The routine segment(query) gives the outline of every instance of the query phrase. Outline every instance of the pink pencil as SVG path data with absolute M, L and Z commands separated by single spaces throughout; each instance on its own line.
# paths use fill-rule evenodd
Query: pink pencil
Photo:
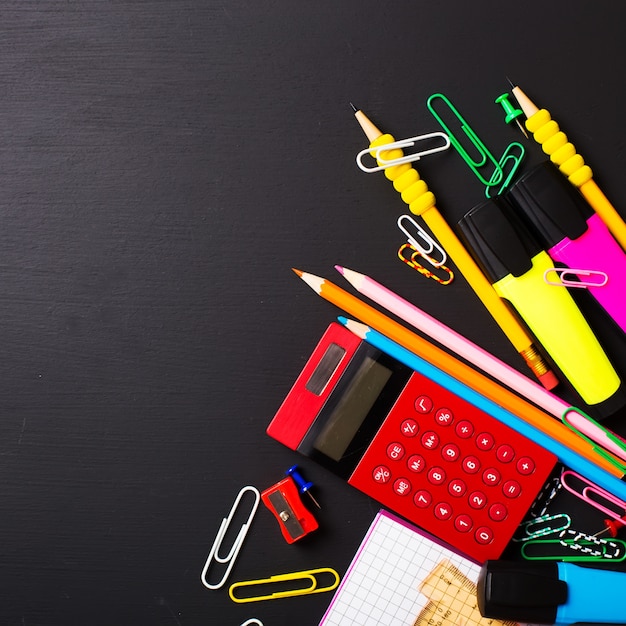
M 335 267 L 358 292 L 367 297 L 398 317 L 437 341 L 482 370 L 556 417 L 560 419 L 571 406 L 544 388 L 480 347 L 374 280 L 363 274 L 337 265 Z

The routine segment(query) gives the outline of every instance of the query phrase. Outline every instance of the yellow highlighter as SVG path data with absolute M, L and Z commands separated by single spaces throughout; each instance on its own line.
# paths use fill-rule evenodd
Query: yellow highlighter
M 624 404 L 620 379 L 583 315 L 567 290 L 548 284 L 544 278 L 545 271 L 555 267 L 553 262 L 503 199 L 487 201 L 469 211 L 459 223 L 461 233 L 499 295 L 512 305 L 585 403 L 596 408 L 605 417 Z

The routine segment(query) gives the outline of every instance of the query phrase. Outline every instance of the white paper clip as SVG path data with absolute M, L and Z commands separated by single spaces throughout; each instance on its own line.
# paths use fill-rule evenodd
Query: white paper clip
M 240 625 L 243 626 L 263 626 L 262 622 L 256 618 L 250 618 Z
M 260 493 L 254 486 L 246 486 L 241 489 L 227 517 L 223 518 L 210 552 L 201 574 L 201 580 L 205 587 L 212 590 L 218 589 L 223 586 L 231 571 L 248 531 L 257 509 L 260 499 Z M 240 503 L 246 491 L 254 494 L 254 501 L 247 520 L 242 526 L 229 552 L 226 556 L 220 556 L 219 551 L 225 535 Z M 206 578 L 213 561 L 222 564 L 228 564 L 225 572 L 219 583 L 213 584 L 209 583 Z
M 419 160 L 421 157 L 443 151 L 450 147 L 450 139 L 446 133 L 440 132 L 433 132 L 402 140 L 397 141 L 363 150 L 357 154 L 356 159 L 357 164 L 361 170 L 367 173 L 377 172 L 385 169 L 394 166 Z M 440 145 L 417 152 L 391 159 L 387 159 L 383 158 L 382 153 L 392 150 L 412 147 L 419 141 L 424 141 L 435 138 L 442 138 L 444 141 L 443 145 Z M 362 163 L 363 157 L 368 154 L 377 160 L 378 165 L 374 167 L 368 167 Z
M 545 270 L 544 275 L 545 282 L 549 285 L 582 288 L 605 286 L 608 281 L 608 275 L 602 271 L 565 268 L 550 268 Z M 556 275 L 558 280 L 552 282 L 548 277 L 553 271 Z M 566 278 L 569 275 L 579 278 L 579 280 L 573 280 Z M 582 280 L 581 277 L 589 279 L 590 280 Z M 598 280 L 595 280 L 596 276 Z
M 426 259 L 436 268 L 444 265 L 447 260 L 447 255 L 444 249 L 408 214 L 404 214 L 399 217 L 397 221 L 398 228 L 407 236 L 407 242 L 420 252 L 422 256 Z M 427 244 L 428 248 L 420 245 L 413 235 L 402 224 L 403 220 L 408 220 L 413 225 L 421 239 Z M 441 256 L 441 261 L 436 261 L 430 254 L 436 250 Z

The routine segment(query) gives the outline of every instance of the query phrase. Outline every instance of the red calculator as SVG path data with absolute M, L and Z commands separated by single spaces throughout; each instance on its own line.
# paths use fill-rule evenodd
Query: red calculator
M 500 556 L 550 475 L 557 461 L 554 455 L 450 390 L 412 370 L 357 337 L 343 326 L 333 322 L 323 336 L 267 429 L 269 436 L 309 457 L 344 478 L 347 482 L 479 563 Z

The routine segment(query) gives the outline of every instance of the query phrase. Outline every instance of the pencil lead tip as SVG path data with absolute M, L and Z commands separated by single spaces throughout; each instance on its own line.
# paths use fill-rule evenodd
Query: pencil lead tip
M 339 265 L 334 265 L 335 269 L 342 275 L 344 275 L 344 269 L 343 267 Z
M 513 89 L 517 86 L 516 85 L 507 75 L 506 78 L 511 88 Z
M 294 268 L 292 268 L 292 271 L 296 273 L 299 277 L 301 277 L 303 276 L 303 272 L 301 270 Z
M 351 102 L 349 103 L 355 113 L 358 111 L 358 108 Z

